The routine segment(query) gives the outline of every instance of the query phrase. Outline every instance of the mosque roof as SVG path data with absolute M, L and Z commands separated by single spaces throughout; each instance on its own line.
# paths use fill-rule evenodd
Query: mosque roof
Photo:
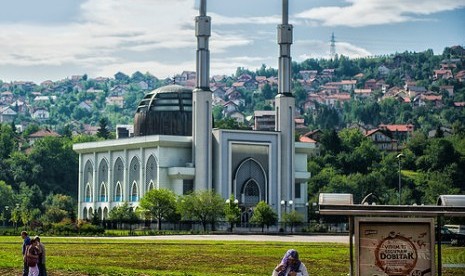
M 178 85 L 167 85 L 154 90 L 146 94 L 139 104 L 136 111 L 134 122 L 134 136 L 157 135 L 174 135 L 189 136 L 192 132 L 192 90 L 186 87 Z

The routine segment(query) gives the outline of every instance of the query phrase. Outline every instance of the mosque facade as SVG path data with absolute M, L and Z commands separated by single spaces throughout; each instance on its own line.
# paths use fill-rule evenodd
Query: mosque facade
M 96 211 L 100 219 L 108 218 L 109 210 L 127 202 L 136 209 L 140 200 L 149 190 L 163 188 L 172 190 L 176 195 L 184 195 L 193 191 L 212 190 L 219 194 L 226 200 L 232 195 L 237 199 L 243 212 L 242 222 L 247 222 L 255 207 L 259 201 L 264 201 L 274 209 L 281 221 L 283 213 L 294 210 L 307 215 L 307 181 L 310 177 L 307 167 L 308 159 L 316 152 L 315 143 L 295 142 L 294 109 L 295 101 L 290 90 L 290 45 L 292 41 L 292 26 L 287 23 L 287 16 L 283 18 L 283 24 L 278 26 L 278 42 L 280 46 L 280 83 L 276 100 L 276 126 L 274 131 L 263 131 L 220 129 L 213 128 L 212 115 L 212 93 L 209 87 L 209 58 L 208 39 L 210 35 L 210 17 L 206 16 L 206 0 L 201 0 L 200 14 L 196 19 L 196 34 L 198 43 L 197 56 L 197 87 L 193 90 L 177 85 L 169 85 L 150 92 L 142 100 L 136 110 L 134 122 L 134 137 L 112 140 L 75 144 L 74 149 L 79 155 L 78 219 L 89 219 Z

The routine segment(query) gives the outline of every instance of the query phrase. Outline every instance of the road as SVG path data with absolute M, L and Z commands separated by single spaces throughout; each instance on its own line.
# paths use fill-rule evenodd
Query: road
M 252 235 L 242 234 L 240 235 L 172 235 L 150 236 L 139 236 L 117 237 L 80 237 L 78 238 L 101 239 L 123 239 L 146 240 L 194 240 L 217 241 L 262 241 L 285 242 L 299 242 L 314 243 L 318 242 L 349 243 L 349 239 L 347 235 Z

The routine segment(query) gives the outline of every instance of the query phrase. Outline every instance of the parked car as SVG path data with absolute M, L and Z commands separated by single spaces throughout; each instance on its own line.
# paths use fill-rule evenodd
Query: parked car
M 465 236 L 465 225 L 443 225 L 446 227 L 451 231 L 455 233 L 462 234 L 464 234 Z
M 449 243 L 454 246 L 465 246 L 465 234 L 455 233 L 450 230 L 445 226 L 443 226 L 441 230 L 441 242 L 444 243 Z M 436 230 L 436 240 L 438 240 L 438 234 Z

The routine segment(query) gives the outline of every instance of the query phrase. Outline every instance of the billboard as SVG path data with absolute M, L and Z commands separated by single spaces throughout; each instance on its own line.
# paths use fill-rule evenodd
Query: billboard
M 409 218 L 377 217 L 375 218 L 355 218 L 355 225 L 356 275 L 363 276 L 430 276 L 435 275 L 434 256 L 434 218 Z

